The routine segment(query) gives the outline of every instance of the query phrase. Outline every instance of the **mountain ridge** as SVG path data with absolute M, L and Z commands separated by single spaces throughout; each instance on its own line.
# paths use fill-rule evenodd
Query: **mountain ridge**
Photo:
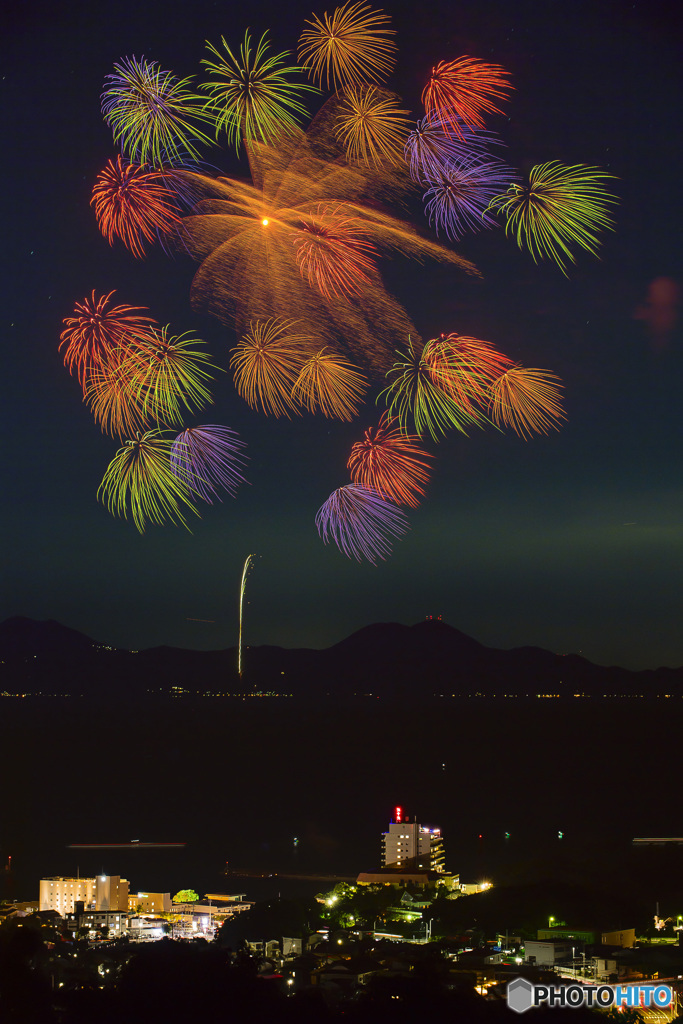
M 186 691 L 192 694 L 248 694 L 257 691 L 311 698 L 370 695 L 408 698 L 436 696 L 472 697 L 537 696 L 683 696 L 683 668 L 634 671 L 595 665 L 580 655 L 559 655 L 531 645 L 506 650 L 488 647 L 442 620 L 429 619 L 410 625 L 392 622 L 366 625 L 327 649 L 288 648 L 272 645 L 242 648 L 243 678 L 237 672 L 236 647 L 204 652 L 166 645 L 134 651 L 112 648 L 52 619 L 40 621 L 18 616 L 0 622 L 0 693 L 101 695 L 113 690 L 127 696 Z

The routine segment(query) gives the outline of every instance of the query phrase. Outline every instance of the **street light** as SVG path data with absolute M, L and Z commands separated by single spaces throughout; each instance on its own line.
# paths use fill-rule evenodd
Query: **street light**
M 551 929 L 555 920 L 554 916 L 549 916 L 548 923 L 548 927 Z

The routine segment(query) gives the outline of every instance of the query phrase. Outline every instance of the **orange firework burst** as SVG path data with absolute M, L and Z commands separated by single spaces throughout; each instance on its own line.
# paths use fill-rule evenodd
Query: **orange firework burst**
M 489 405 L 491 417 L 497 425 L 510 427 L 520 436 L 527 440 L 533 432 L 547 434 L 550 429 L 559 430 L 561 421 L 567 419 L 561 404 L 559 390 L 561 383 L 555 375 L 543 370 L 526 368 L 516 364 L 499 376 L 490 386 Z
M 137 258 L 145 257 L 144 241 L 151 242 L 174 231 L 181 222 L 174 196 L 167 186 L 168 176 L 173 172 L 149 171 L 138 165 L 125 163 L 119 154 L 115 163 L 110 159 L 105 169 L 97 177 L 91 200 L 101 232 L 111 245 L 118 236 Z
M 306 361 L 292 390 L 292 399 L 302 404 L 312 413 L 319 411 L 328 418 L 336 418 L 349 421 L 357 415 L 359 404 L 363 397 L 368 385 L 364 377 L 351 365 L 335 353 L 329 353 L 323 349 Z
M 458 117 L 469 128 L 485 128 L 484 114 L 503 113 L 492 100 L 497 99 L 507 99 L 506 92 L 514 87 L 508 82 L 509 73 L 501 65 L 487 64 L 475 58 L 466 56 L 450 62 L 441 62 L 433 68 L 430 78 L 422 94 L 422 98 L 427 116 L 436 114 L 447 133 L 450 128 L 460 138 L 465 138 Z
M 411 125 L 406 117 L 409 112 L 398 105 L 399 101 L 396 95 L 385 90 L 370 86 L 354 90 L 345 95 L 336 123 L 337 138 L 344 147 L 348 161 L 371 164 L 380 169 L 387 164 L 401 164 L 404 159 L 404 151 Z
M 396 46 L 391 37 L 395 35 L 394 30 L 385 27 L 390 21 L 389 16 L 381 12 L 373 11 L 369 4 L 347 3 L 336 9 L 331 16 L 325 13 L 322 22 L 314 13 L 312 21 L 306 21 L 310 28 L 304 29 L 299 41 L 298 60 L 308 70 L 311 77 L 321 86 L 325 77 L 327 89 L 333 84 L 334 89 L 358 86 L 370 81 L 379 82 L 390 73 L 395 63 Z
M 499 351 L 489 342 L 451 332 L 431 340 L 423 351 L 423 357 L 430 371 L 434 383 L 448 393 L 458 405 L 474 417 L 479 413 L 475 407 L 485 407 L 488 402 L 490 385 L 504 370 L 513 364 L 511 359 Z
M 354 443 L 351 450 L 348 466 L 354 483 L 359 483 L 376 491 L 385 498 L 399 504 L 417 507 L 421 496 L 425 493 L 424 486 L 429 480 L 429 464 L 426 460 L 434 457 L 421 447 L 417 436 L 407 435 L 397 428 L 392 428 L 386 411 L 376 428 L 367 428 L 363 441 Z
M 124 438 L 146 430 L 153 425 L 153 419 L 136 387 L 130 371 L 132 367 L 116 363 L 112 361 L 90 372 L 84 385 L 84 400 L 103 432 Z
M 63 319 L 65 328 L 60 337 L 60 351 L 65 345 L 64 363 L 72 374 L 76 368 L 77 378 L 83 387 L 89 372 L 93 369 L 103 368 L 113 357 L 115 353 L 131 345 L 140 337 L 146 335 L 155 322 L 153 318 L 144 315 L 145 308 L 125 305 L 113 306 L 109 302 L 115 291 L 97 298 L 94 290 L 92 296 L 76 303 L 73 316 Z
M 233 368 L 235 385 L 239 394 L 252 408 L 259 409 L 267 415 L 271 413 L 276 417 L 283 415 L 289 418 L 291 411 L 300 414 L 292 397 L 292 390 L 311 352 L 311 338 L 297 332 L 298 322 L 272 318 L 265 321 L 258 321 L 249 324 L 249 331 L 231 352 L 230 364 Z
M 301 220 L 299 231 L 292 236 L 296 252 L 296 260 L 303 278 L 327 297 L 350 295 L 358 292 L 371 281 L 369 274 L 375 271 L 375 264 L 370 255 L 377 253 L 375 247 L 365 239 L 361 218 L 351 216 L 345 204 L 331 205 L 318 204 L 316 210 Z
M 379 272 L 370 273 L 357 301 L 349 302 L 346 295 L 324 294 L 302 277 L 292 239 L 300 236 L 303 221 L 315 220 L 312 210 L 343 206 L 360 223 L 353 230 L 383 255 L 403 255 L 421 260 L 431 257 L 476 274 L 476 268 L 447 247 L 422 235 L 409 223 L 386 212 L 386 201 L 401 193 L 405 182 L 396 174 L 365 165 L 348 166 L 333 131 L 339 102 L 335 97 L 323 107 L 306 133 L 289 134 L 275 147 L 252 141 L 246 144 L 254 184 L 232 178 L 214 178 L 189 172 L 177 172 L 200 199 L 193 215 L 183 218 L 183 248 L 201 262 L 190 292 L 193 306 L 234 327 L 240 337 L 250 332 L 250 324 L 274 318 L 301 322 L 311 339 L 309 354 L 326 347 L 338 352 L 359 368 L 383 375 L 392 363 L 397 337 L 417 334 L 414 324 L 402 306 L 385 289 Z

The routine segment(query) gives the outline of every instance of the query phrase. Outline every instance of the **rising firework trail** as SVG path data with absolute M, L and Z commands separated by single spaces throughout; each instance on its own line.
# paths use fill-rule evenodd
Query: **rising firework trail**
M 253 565 L 254 554 L 249 554 L 246 559 L 243 568 L 241 580 L 239 606 L 239 628 L 238 651 L 238 673 L 241 680 L 242 677 L 242 633 L 243 611 L 243 601 L 246 588 L 246 583 L 248 575 Z

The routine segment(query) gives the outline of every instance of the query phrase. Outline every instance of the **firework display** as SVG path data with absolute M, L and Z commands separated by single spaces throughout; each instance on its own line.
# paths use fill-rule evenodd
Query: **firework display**
M 143 167 L 133 164 L 126 164 L 119 154 L 115 163 L 112 159 L 97 177 L 91 200 L 101 232 L 111 245 L 116 237 L 120 238 L 136 257 L 141 258 L 145 255 L 144 243 L 172 234 L 181 223 L 180 212 L 173 193 L 166 184 L 172 172 L 146 171 Z
M 448 394 L 458 406 L 474 419 L 481 415 L 481 409 L 488 408 L 490 386 L 513 362 L 489 342 L 466 336 L 461 336 L 454 332 L 431 340 L 423 351 L 422 356 L 433 383 Z
M 617 199 L 603 187 L 605 180 L 615 177 L 597 168 L 584 165 L 566 166 L 556 160 L 532 168 L 527 182 L 521 185 L 513 182 L 508 192 L 493 199 L 489 208 L 500 210 L 506 219 L 505 232 L 513 235 L 520 249 L 528 249 L 535 261 L 547 258 L 557 263 L 565 274 L 567 262 L 575 262 L 575 257 L 570 247 L 573 243 L 596 255 L 600 243 L 597 233 L 600 229 L 612 229 L 614 224 L 607 205 L 616 203 Z
M 115 290 L 98 298 L 93 290 L 91 297 L 75 304 L 74 315 L 64 319 L 64 329 L 61 334 L 59 348 L 65 347 L 64 362 L 71 373 L 75 370 L 80 383 L 84 385 L 89 372 L 93 369 L 101 368 L 111 361 L 115 354 L 140 336 L 145 336 L 155 322 L 152 318 L 142 314 L 147 312 L 144 308 L 125 305 L 113 306 L 110 301 Z
M 327 297 L 355 295 L 371 282 L 371 273 L 377 269 L 373 257 L 377 250 L 365 237 L 362 219 L 353 216 L 345 204 L 334 206 L 319 203 L 317 208 L 308 215 L 302 217 L 298 231 L 292 233 L 292 241 L 295 248 L 296 261 L 303 278 Z
M 410 339 L 407 352 L 397 352 L 400 358 L 386 376 L 391 383 L 380 395 L 386 402 L 390 419 L 396 417 L 403 433 L 409 433 L 411 423 L 419 437 L 428 432 L 434 441 L 438 441 L 454 428 L 463 433 L 467 432 L 466 428 L 473 425 L 481 425 L 486 417 L 470 403 L 458 402 L 453 396 L 457 389 L 456 376 L 443 362 L 436 373 L 432 365 L 432 352 L 436 342 L 428 342 L 426 346 Z
M 157 168 L 199 159 L 200 155 L 196 145 L 212 141 L 200 129 L 196 122 L 212 122 L 212 115 L 205 111 L 203 98 L 189 89 L 190 79 L 179 80 L 170 72 L 161 69 L 157 62 L 133 57 L 114 65 L 116 73 L 105 77 L 105 89 L 101 96 L 103 120 L 112 128 L 114 138 L 131 162 L 150 165 Z
M 130 372 L 130 368 L 113 361 L 89 372 L 84 388 L 84 401 L 104 433 L 123 439 L 145 431 L 154 425 L 151 410 L 145 406 L 144 396 L 139 393 Z
M 285 76 L 300 71 L 298 67 L 284 65 L 289 53 L 267 56 L 268 47 L 267 34 L 262 35 L 253 54 L 248 29 L 237 58 L 222 37 L 222 52 L 207 41 L 207 49 L 216 60 L 203 60 L 202 64 L 218 79 L 201 85 L 212 96 L 207 110 L 215 116 L 217 134 L 222 130 L 226 131 L 229 144 L 234 144 L 239 149 L 241 139 L 248 140 L 257 139 L 272 144 L 297 126 L 293 115 L 306 116 L 307 110 L 296 97 L 302 91 L 317 91 L 311 85 L 290 83 Z
M 212 374 L 205 368 L 212 363 L 210 356 L 199 348 L 205 343 L 188 332 L 177 337 L 170 334 L 170 325 L 157 329 L 153 328 L 131 348 L 123 361 L 123 369 L 129 374 L 136 394 L 142 398 L 144 406 L 158 423 L 170 426 L 182 423 L 184 409 L 190 411 L 200 410 L 212 398 L 205 382 L 212 380 Z
M 255 554 L 249 554 L 244 563 L 241 580 L 239 603 L 239 625 L 238 648 L 238 675 L 242 678 L 242 638 L 243 616 L 243 610 L 244 598 L 246 590 L 246 584 L 249 573 L 253 567 Z
M 405 433 L 400 428 L 393 428 L 386 412 L 382 416 L 377 427 L 365 429 L 364 440 L 353 444 L 348 463 L 353 483 L 359 483 L 375 491 L 387 500 L 417 508 L 421 496 L 425 495 L 425 486 L 430 476 L 429 459 L 434 457 L 420 446 L 419 438 Z
M 398 105 L 396 95 L 369 85 L 364 88 L 351 91 L 345 95 L 336 123 L 336 133 L 349 161 L 375 165 L 377 169 L 402 162 L 409 129 L 408 112 Z
M 171 467 L 172 440 L 163 436 L 161 431 L 154 429 L 127 441 L 117 453 L 107 469 L 98 491 L 98 499 L 104 502 L 112 514 L 127 518 L 130 513 L 139 532 L 143 533 L 147 522 L 162 523 L 166 520 L 187 526 L 185 515 L 189 512 L 199 515 L 192 501 L 192 493 L 188 481 L 182 479 L 178 472 L 178 466 Z
M 409 166 L 411 178 L 417 183 L 427 183 L 440 180 L 447 172 L 449 165 L 456 164 L 477 158 L 489 156 L 489 145 L 501 145 L 502 141 L 494 133 L 486 131 L 475 131 L 458 118 L 459 126 L 457 133 L 447 130 L 438 114 L 433 113 L 417 122 L 414 129 L 410 130 L 404 151 L 404 157 Z
M 514 173 L 498 159 L 471 157 L 447 164 L 439 176 L 430 180 L 431 187 L 424 193 L 425 213 L 437 234 L 442 233 L 452 240 L 457 240 L 469 231 L 476 232 L 482 229 L 495 226 L 497 222 L 487 211 L 490 203 L 509 182 Z
M 299 39 L 297 67 L 286 50 L 273 55 L 266 32 L 254 46 L 248 29 L 237 48 L 222 38 L 200 62 L 206 79 L 196 86 L 146 58 L 124 57 L 105 78 L 101 111 L 121 152 L 110 159 L 95 181 L 91 202 L 99 228 L 110 246 L 119 239 L 137 259 L 157 240 L 198 264 L 190 288 L 190 305 L 235 332 L 228 348 L 214 357 L 192 331 L 174 335 L 139 306 L 113 305 L 113 294 L 91 293 L 64 319 L 60 342 L 66 368 L 80 381 L 84 401 L 102 431 L 124 441 L 105 473 L 97 495 L 114 515 L 130 517 L 140 532 L 150 523 L 186 524 L 198 501 L 211 505 L 244 482 L 245 443 L 227 426 L 191 422 L 213 398 L 209 388 L 216 370 L 232 369 L 235 400 L 277 420 L 310 414 L 350 422 L 372 399 L 387 408 L 352 446 L 347 465 L 352 481 L 333 492 L 314 517 L 319 535 L 350 558 L 377 564 L 409 526 L 400 506 L 417 507 L 425 494 L 434 457 L 423 444 L 477 428 L 509 429 L 525 440 L 560 428 L 564 420 L 559 379 L 550 371 L 525 368 L 488 341 L 452 330 L 424 342 L 411 316 L 385 285 L 383 274 L 391 259 L 434 260 L 453 272 L 448 287 L 456 291 L 461 273 L 481 277 L 479 269 L 444 243 L 498 224 L 537 262 L 548 259 L 565 273 L 580 249 L 597 256 L 600 230 L 612 229 L 610 175 L 596 167 L 550 161 L 532 168 L 527 180 L 490 151 L 504 142 L 488 124 L 513 91 L 508 70 L 473 56 L 434 55 L 434 67 L 421 95 L 425 112 L 413 123 L 401 97 L 383 85 L 395 67 L 397 50 L 389 16 L 362 2 L 348 3 L 308 20 Z M 249 178 L 206 167 L 201 149 L 222 139 L 247 156 Z M 324 88 L 331 92 L 308 123 L 304 100 Z M 426 226 L 417 226 L 406 212 L 418 203 L 422 191 Z M 314 84 L 296 81 L 303 70 Z
M 359 561 L 365 559 L 376 565 L 377 558 L 384 559 L 390 555 L 392 548 L 390 538 L 400 536 L 408 529 L 407 519 L 397 507 L 386 500 L 377 492 L 360 484 L 348 484 L 334 491 L 318 511 L 315 522 L 319 533 L 324 543 L 334 542 L 344 554 Z
M 356 365 L 380 378 L 392 364 L 397 339 L 418 332 L 402 305 L 386 291 L 380 275 L 365 267 L 368 279 L 362 290 L 362 302 L 349 302 L 346 295 L 324 294 L 301 275 L 292 240 L 322 207 L 336 205 L 343 194 L 345 207 L 356 220 L 355 230 L 383 257 L 399 253 L 414 259 L 432 258 L 476 275 L 476 268 L 452 250 L 420 233 L 413 225 L 390 214 L 376 202 L 386 189 L 386 175 L 371 167 L 349 167 L 334 137 L 334 111 L 339 104 L 334 99 L 332 110 L 325 105 L 306 133 L 291 133 L 274 148 L 254 141 L 246 145 L 253 182 L 181 172 L 201 197 L 193 214 L 183 218 L 183 248 L 201 263 L 190 288 L 193 307 L 205 311 L 244 334 L 254 319 L 280 318 L 301 321 L 317 349 L 330 347 Z M 335 160 L 312 156 L 312 149 L 325 147 Z
M 300 327 L 298 322 L 274 318 L 249 324 L 249 331 L 231 352 L 230 364 L 234 371 L 234 379 L 237 392 L 253 408 L 278 417 L 301 412 L 292 397 L 292 390 L 297 381 L 307 359 L 312 353 L 311 339 L 295 329 Z
M 395 63 L 396 46 L 392 38 L 396 33 L 387 26 L 391 19 L 381 12 L 374 11 L 369 5 L 358 2 L 353 4 L 347 3 L 335 10 L 332 15 L 325 13 L 322 20 L 313 14 L 313 20 L 305 23 L 311 27 L 303 30 L 299 42 L 298 59 L 321 87 L 324 79 L 326 88 L 343 89 L 384 80 L 392 70 Z
M 321 412 L 326 418 L 335 418 L 350 421 L 358 414 L 358 408 L 367 389 L 367 381 L 357 370 L 336 354 L 323 349 L 305 362 L 292 390 L 292 399 L 300 403 L 311 413 Z
M 461 126 L 462 122 L 470 128 L 475 129 L 485 128 L 484 114 L 502 113 L 493 100 L 507 99 L 507 92 L 513 88 L 508 80 L 509 74 L 501 65 L 487 64 L 475 58 L 465 56 L 453 61 L 442 61 L 432 69 L 431 76 L 421 96 L 428 116 L 436 112 L 445 128 L 460 138 L 464 138 Z
M 566 417 L 563 411 L 559 391 L 561 384 L 555 375 L 542 370 L 513 366 L 492 382 L 490 389 L 490 412 L 493 420 L 497 425 L 509 427 L 522 437 L 528 438 L 534 433 L 546 434 L 551 429 L 557 430 Z
M 242 451 L 245 445 L 234 431 L 219 425 L 203 425 L 184 430 L 173 441 L 170 453 L 170 462 L 173 473 L 207 503 L 212 504 L 214 499 L 220 501 L 219 488 L 234 497 L 240 483 L 245 481 L 240 471 L 245 461 Z

